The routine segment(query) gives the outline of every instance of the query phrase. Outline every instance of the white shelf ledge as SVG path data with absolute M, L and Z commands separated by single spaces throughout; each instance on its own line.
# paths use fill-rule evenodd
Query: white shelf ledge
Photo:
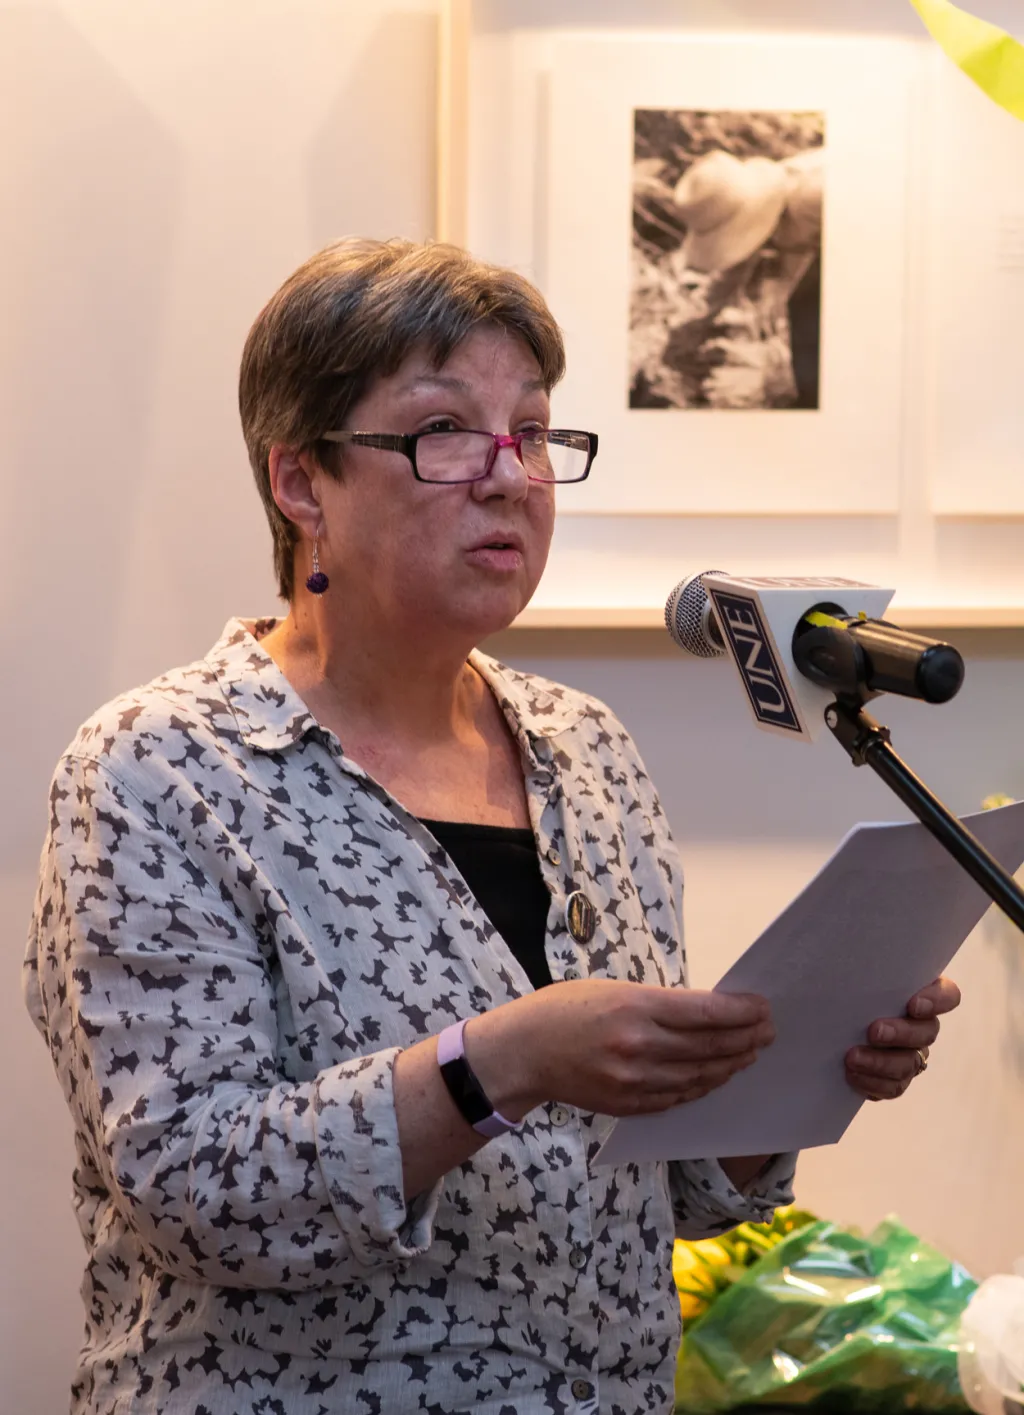
M 659 606 L 539 606 L 528 606 L 512 625 L 512 629 L 657 629 L 664 627 L 664 610 Z M 932 606 L 910 605 L 902 606 L 897 602 L 886 612 L 899 626 L 911 629 L 939 628 L 952 629 L 1024 629 L 1024 605 Z

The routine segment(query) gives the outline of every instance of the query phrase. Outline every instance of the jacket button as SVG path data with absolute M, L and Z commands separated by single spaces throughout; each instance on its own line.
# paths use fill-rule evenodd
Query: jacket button
M 549 1118 L 552 1125 L 560 1128 L 565 1126 L 569 1121 L 571 1117 L 570 1111 L 565 1107 L 561 1105 L 556 1105 L 551 1108 Z
M 547 859 L 552 866 L 558 867 L 561 863 L 561 857 L 558 851 L 552 847 L 546 852 L 547 856 Z
M 594 1391 L 593 1385 L 588 1381 L 581 1379 L 576 1379 L 571 1384 L 571 1391 L 575 1400 L 582 1401 L 592 1398 Z
M 581 976 L 580 972 L 574 965 L 566 968 L 563 975 L 563 979 L 569 981 L 579 980 Z
M 570 1266 L 577 1271 L 581 1270 L 586 1264 L 587 1258 L 585 1250 L 581 1247 L 576 1246 L 570 1251 L 569 1258 Z

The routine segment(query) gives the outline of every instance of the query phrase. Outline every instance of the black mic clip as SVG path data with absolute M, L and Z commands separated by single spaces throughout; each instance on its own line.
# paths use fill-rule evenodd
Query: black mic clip
M 802 675 L 846 701 L 860 706 L 880 693 L 893 693 L 935 704 L 947 702 L 960 690 L 964 676 L 963 658 L 952 645 L 910 633 L 884 620 L 850 615 L 836 603 L 820 603 L 802 615 L 794 630 L 792 648 L 795 665 Z
M 869 669 L 863 648 L 855 635 L 849 632 L 846 611 L 835 603 L 823 603 L 806 612 L 797 624 L 792 645 L 794 661 L 801 674 L 842 699 L 857 700 L 862 704 L 878 693 L 867 686 Z

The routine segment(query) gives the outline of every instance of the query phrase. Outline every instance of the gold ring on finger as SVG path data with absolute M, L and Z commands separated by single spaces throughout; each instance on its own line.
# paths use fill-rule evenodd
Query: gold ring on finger
M 918 1063 L 916 1074 L 919 1075 L 924 1073 L 928 1068 L 928 1048 L 920 1048 L 916 1050 L 916 1055 L 918 1059 Z

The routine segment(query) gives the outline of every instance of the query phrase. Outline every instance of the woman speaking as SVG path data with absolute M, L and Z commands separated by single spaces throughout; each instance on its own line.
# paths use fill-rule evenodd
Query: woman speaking
M 108 704 L 81 728 L 57 767 L 26 969 L 27 1003 L 49 1046 L 75 1124 L 75 1205 L 88 1252 L 85 1337 L 73 1386 L 74 1415 L 379 1415 L 670 1411 L 680 1315 L 670 1271 L 672 1236 L 716 1233 L 789 1200 L 794 1156 L 591 1167 L 613 1117 L 680 1105 L 723 1084 L 773 1039 L 765 1001 L 686 989 L 677 858 L 657 797 L 628 734 L 604 705 L 562 686 L 504 668 L 474 646 L 513 621 L 538 585 L 552 536 L 555 484 L 585 482 L 598 448 L 593 432 L 550 427 L 549 396 L 564 369 L 561 336 L 539 294 L 521 278 L 445 246 L 344 240 L 314 256 L 269 300 L 246 340 L 240 379 L 241 424 L 269 522 L 285 617 L 231 622 L 208 655 Z M 958 993 L 940 980 L 848 1057 L 850 1083 L 878 1098 L 905 1090 Z

